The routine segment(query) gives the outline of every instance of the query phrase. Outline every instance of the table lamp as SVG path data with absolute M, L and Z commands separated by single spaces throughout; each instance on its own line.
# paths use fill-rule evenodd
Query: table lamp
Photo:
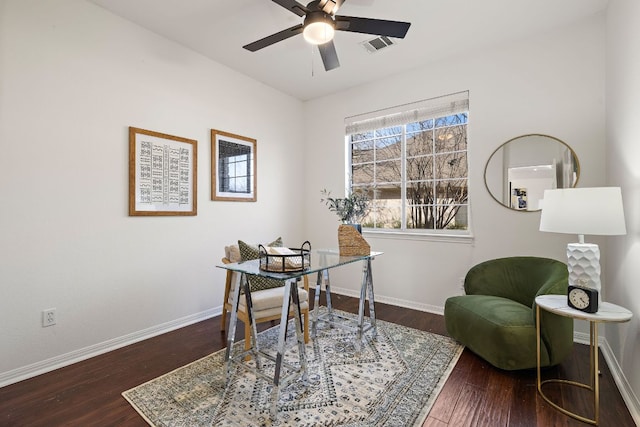
M 584 242 L 584 235 L 625 235 L 626 231 L 621 191 L 620 187 L 595 187 L 593 188 L 576 188 L 545 190 L 543 198 L 542 210 L 540 222 L 540 231 L 570 234 L 578 234 L 578 243 L 569 243 L 567 247 L 567 262 L 569 274 L 569 286 L 576 286 L 593 289 L 598 292 L 598 300 L 601 300 L 600 260 L 600 253 L 598 245 Z

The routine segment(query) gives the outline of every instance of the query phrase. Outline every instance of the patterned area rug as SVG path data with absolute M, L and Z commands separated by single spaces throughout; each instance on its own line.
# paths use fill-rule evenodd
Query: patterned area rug
M 369 333 L 359 355 L 354 346 L 355 333 L 319 323 L 317 337 L 305 346 L 308 369 L 309 385 L 305 387 L 301 381 L 294 382 L 280 392 L 277 419 L 271 420 L 269 414 L 271 385 L 243 369 L 237 369 L 228 389 L 225 384 L 224 349 L 125 392 L 124 396 L 151 426 L 420 426 L 426 418 L 438 394 L 462 352 L 463 347 L 450 338 L 377 320 L 378 335 L 373 339 Z M 258 334 L 261 349 L 273 349 L 277 340 L 278 326 Z M 288 338 L 287 361 L 296 366 L 298 358 L 295 340 L 295 327 L 291 325 Z M 260 359 L 264 369 L 269 369 L 271 362 L 264 357 Z M 234 345 L 240 350 L 244 344 L 242 340 Z M 339 313 L 353 319 L 355 315 Z

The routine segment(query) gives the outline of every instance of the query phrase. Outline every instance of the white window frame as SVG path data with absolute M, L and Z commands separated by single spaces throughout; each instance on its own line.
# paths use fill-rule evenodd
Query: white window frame
M 467 228 L 463 230 L 453 229 L 436 229 L 406 228 L 406 187 L 407 183 L 406 168 L 406 124 L 462 113 L 469 113 L 469 91 L 464 91 L 448 95 L 399 106 L 351 117 L 345 118 L 346 182 L 346 187 L 349 194 L 352 190 L 351 173 L 352 163 L 351 134 L 360 133 L 396 126 L 402 126 L 401 180 L 401 228 L 364 228 L 364 232 L 368 234 L 374 234 L 378 237 L 394 237 L 445 240 L 451 239 L 455 241 L 472 239 L 471 220 L 471 210 L 468 196 L 466 201 L 467 213 Z M 467 193 L 470 186 L 469 177 L 467 173 Z M 468 145 L 466 152 L 468 169 Z M 466 125 L 468 127 L 468 115 Z M 432 131 L 435 132 L 435 124 Z

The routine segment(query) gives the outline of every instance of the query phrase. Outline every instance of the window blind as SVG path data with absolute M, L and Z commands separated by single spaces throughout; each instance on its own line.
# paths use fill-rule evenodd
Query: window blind
M 416 122 L 432 118 L 455 114 L 468 111 L 469 105 L 469 90 L 424 100 L 359 115 L 348 117 L 345 120 L 345 132 L 347 135 Z

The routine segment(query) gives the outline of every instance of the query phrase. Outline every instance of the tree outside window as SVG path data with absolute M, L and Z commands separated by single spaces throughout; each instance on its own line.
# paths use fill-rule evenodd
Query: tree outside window
M 347 137 L 350 149 L 350 190 L 366 189 L 372 203 L 372 210 L 362 223 L 365 228 L 399 230 L 403 231 L 468 230 L 468 177 L 467 140 L 468 104 L 463 104 L 466 110 L 368 130 L 350 133 Z

